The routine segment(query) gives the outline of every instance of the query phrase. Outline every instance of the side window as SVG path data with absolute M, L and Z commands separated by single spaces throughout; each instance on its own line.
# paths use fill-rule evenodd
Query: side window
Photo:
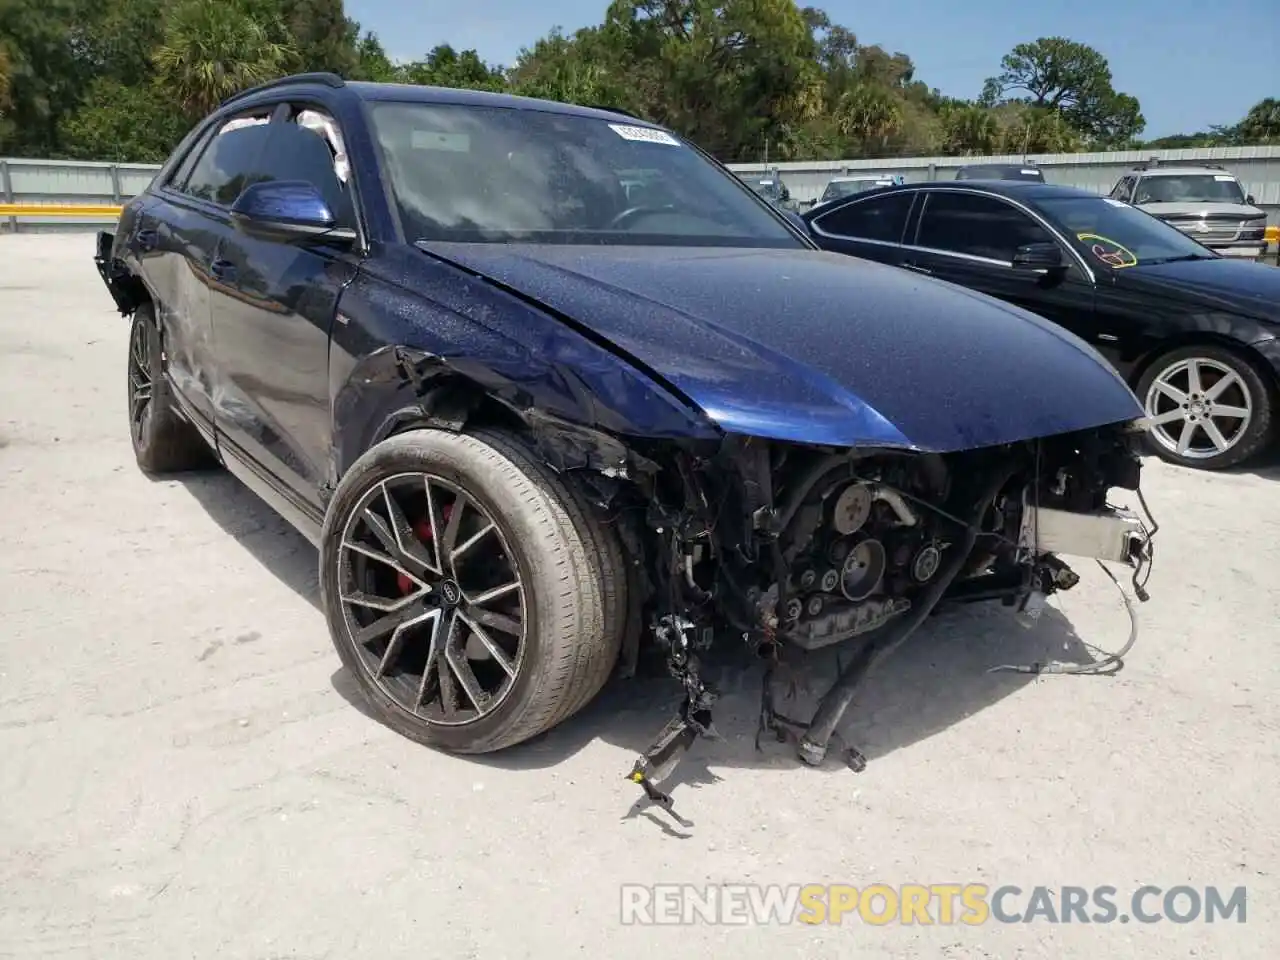
M 234 203 L 244 188 L 257 177 L 257 162 L 267 141 L 268 126 L 264 123 L 245 123 L 233 120 L 223 127 L 206 146 L 184 181 L 175 180 L 174 186 L 183 193 L 227 207 Z
M 1134 177 L 1123 177 L 1113 189 L 1110 195 L 1114 199 L 1127 202 L 1131 199 L 1134 181 Z
M 1004 202 L 990 197 L 972 194 L 938 192 L 929 194 L 919 228 L 917 242 L 919 246 L 1007 262 L 1011 262 L 1018 246 L 1040 242 L 1055 242 L 1051 234 L 1023 212 Z
M 835 236 L 900 244 L 911 206 L 912 194 L 904 192 L 850 204 L 817 219 L 816 224 L 821 231 Z
M 313 184 L 325 199 L 341 226 L 355 227 L 354 206 L 349 185 L 349 171 L 346 165 L 346 156 L 334 125 L 312 111 L 305 111 L 297 121 L 286 121 L 272 124 L 270 138 L 261 162 L 260 180 L 304 181 Z

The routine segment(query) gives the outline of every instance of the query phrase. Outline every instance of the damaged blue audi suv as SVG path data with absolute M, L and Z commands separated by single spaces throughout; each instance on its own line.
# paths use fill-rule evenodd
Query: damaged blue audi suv
M 318 546 L 322 606 L 337 652 L 383 723 L 420 743 L 463 754 L 495 751 L 529 740 L 580 711 L 612 676 L 628 677 L 647 650 L 660 652 L 687 694 L 680 715 L 631 777 L 649 790 L 680 745 L 711 729 L 712 688 L 698 671 L 709 646 L 740 644 L 764 655 L 848 643 L 855 655 L 798 740 L 802 758 L 818 763 L 861 675 L 944 602 L 995 600 L 1021 608 L 1078 582 L 1060 554 L 1128 566 L 1136 586 L 1150 562 L 1149 517 L 1108 504 L 1109 490 L 1139 491 L 1143 409 L 1119 375 L 1087 344 L 1036 315 L 958 286 L 819 249 L 794 224 L 691 142 L 664 128 L 619 112 L 473 91 L 351 82 L 323 73 L 289 76 L 234 96 L 195 127 L 97 245 L 95 261 L 119 312 L 129 318 L 128 419 L 138 467 L 156 475 L 221 464 Z

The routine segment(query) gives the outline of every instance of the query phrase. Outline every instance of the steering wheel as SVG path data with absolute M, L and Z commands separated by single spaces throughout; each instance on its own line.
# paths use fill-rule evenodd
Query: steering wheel
M 612 230 L 622 229 L 625 224 L 641 216 L 671 212 L 676 209 L 673 203 L 659 206 L 649 205 L 632 206 L 623 210 L 615 216 L 605 225 L 605 229 Z

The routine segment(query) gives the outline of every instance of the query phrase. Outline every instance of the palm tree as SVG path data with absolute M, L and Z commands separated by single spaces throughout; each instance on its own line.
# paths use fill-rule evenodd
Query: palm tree
M 1000 139 L 1000 128 L 995 117 L 990 110 L 976 105 L 966 105 L 947 110 L 943 115 L 944 131 L 944 149 L 948 154 L 971 155 L 987 155 L 993 153 Z
M 900 105 L 892 93 L 884 88 L 867 84 L 860 84 L 843 93 L 838 104 L 838 127 L 844 135 L 856 138 L 865 143 L 875 140 L 884 141 L 899 128 L 902 120 Z
M 266 26 L 237 4 L 219 0 L 188 0 L 170 12 L 165 28 L 164 40 L 153 56 L 159 83 L 176 96 L 184 111 L 194 117 L 202 116 L 232 94 L 285 73 L 295 54 L 287 44 L 276 41 Z

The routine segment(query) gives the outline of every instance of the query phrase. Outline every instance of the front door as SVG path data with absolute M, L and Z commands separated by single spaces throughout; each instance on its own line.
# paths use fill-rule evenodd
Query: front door
M 1005 200 L 973 191 L 928 191 L 910 243 L 904 248 L 904 266 L 989 295 L 1031 311 L 1092 342 L 1098 335 L 1094 313 L 1095 291 L 1092 279 L 1080 268 L 1072 253 L 1041 223 Z M 1068 270 L 1043 273 L 1013 267 L 1013 259 L 1018 246 L 1034 243 L 1053 243 L 1059 246 Z
M 328 361 L 329 340 L 340 296 L 357 273 L 358 255 L 336 242 L 289 243 L 253 238 L 229 225 L 224 227 L 213 264 L 212 311 L 213 336 L 220 361 L 216 408 L 221 443 L 307 513 L 323 515 L 321 486 L 329 472 L 332 420 L 329 402 Z M 346 185 L 337 178 L 334 155 L 324 136 L 279 113 L 271 125 L 267 145 L 254 172 L 254 180 L 303 180 L 315 184 L 345 226 L 354 226 L 354 210 Z

